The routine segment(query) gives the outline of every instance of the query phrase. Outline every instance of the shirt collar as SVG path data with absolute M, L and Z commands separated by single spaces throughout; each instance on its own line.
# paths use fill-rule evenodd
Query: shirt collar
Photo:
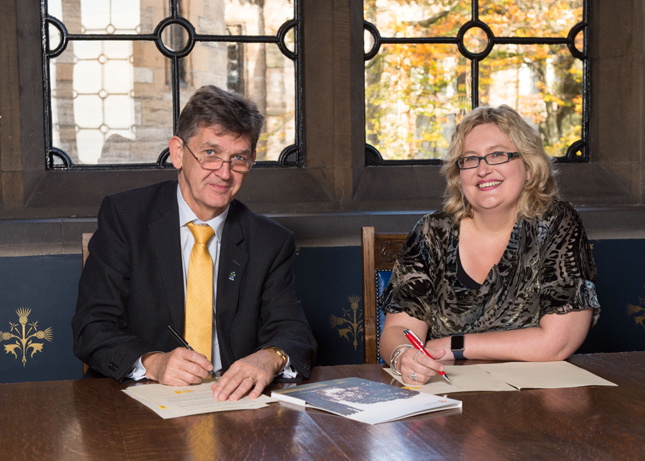
M 221 238 L 225 222 L 230 208 L 230 203 L 223 212 L 211 220 L 204 222 L 199 219 L 183 198 L 179 185 L 177 187 L 177 198 L 179 213 L 179 221 L 180 227 L 184 227 L 190 222 L 195 222 L 201 224 L 207 224 L 214 230 L 215 236 L 219 241 Z

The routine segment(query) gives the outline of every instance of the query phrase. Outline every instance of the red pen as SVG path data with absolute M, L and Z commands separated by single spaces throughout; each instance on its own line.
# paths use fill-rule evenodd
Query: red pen
M 404 329 L 404 334 L 416 349 L 424 353 L 428 357 L 433 360 L 433 358 L 427 351 L 424 347 L 421 341 L 415 334 L 415 333 L 408 329 Z M 438 373 L 450 383 L 450 380 L 443 370 Z

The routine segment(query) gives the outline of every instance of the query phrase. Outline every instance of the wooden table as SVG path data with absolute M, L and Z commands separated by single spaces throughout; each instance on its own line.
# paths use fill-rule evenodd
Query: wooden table
M 0 460 L 94 459 L 99 460 L 208 460 L 213 459 L 248 460 L 267 459 L 290 460 L 396 460 L 407 461 L 437 459 L 520 459 L 524 460 L 583 459 L 645 459 L 645 352 L 573 356 L 571 362 L 619 385 L 615 387 L 602 387 L 457 394 L 452 396 L 463 401 L 463 409 L 426 415 L 374 426 L 353 421 L 323 412 L 276 404 L 264 409 L 202 415 L 164 420 L 120 391 L 124 386 L 110 379 L 0 384 Z M 349 365 L 314 368 L 312 382 L 354 376 L 389 383 L 392 379 L 377 365 Z

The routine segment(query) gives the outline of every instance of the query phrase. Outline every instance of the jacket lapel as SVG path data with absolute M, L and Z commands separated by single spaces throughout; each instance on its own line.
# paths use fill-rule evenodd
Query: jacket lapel
M 158 262 L 158 268 L 161 274 L 163 286 L 158 288 L 165 291 L 173 325 L 180 333 L 184 328 L 184 294 L 179 223 L 179 215 L 176 194 L 177 182 L 173 181 L 163 191 L 160 195 L 156 205 L 159 216 L 157 220 L 152 221 L 149 227 L 153 246 Z
M 216 309 L 216 322 L 223 367 L 227 368 L 232 362 L 234 357 L 229 338 L 231 334 L 230 330 L 234 316 L 237 310 L 240 288 L 248 258 L 248 254 L 240 244 L 244 238 L 239 222 L 239 214 L 236 210 L 235 201 L 233 201 L 223 231 L 218 273 Z

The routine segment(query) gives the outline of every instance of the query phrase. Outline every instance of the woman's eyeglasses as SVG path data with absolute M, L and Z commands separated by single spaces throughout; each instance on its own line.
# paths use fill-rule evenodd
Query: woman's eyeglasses
M 476 156 L 472 156 L 462 157 L 457 160 L 456 164 L 459 169 L 469 169 L 476 168 L 479 166 L 482 159 L 489 165 L 496 165 L 509 162 L 512 158 L 521 156 L 518 152 L 493 152 L 482 157 Z

